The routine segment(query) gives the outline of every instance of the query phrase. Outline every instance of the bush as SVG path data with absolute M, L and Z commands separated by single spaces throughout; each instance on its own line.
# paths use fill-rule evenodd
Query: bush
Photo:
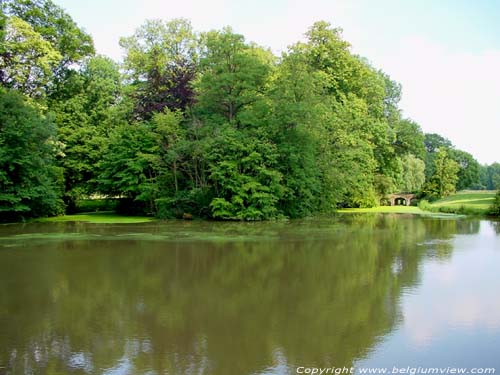
M 0 88 L 0 221 L 16 221 L 28 217 L 51 216 L 64 212 L 64 204 L 61 198 L 62 194 L 62 170 L 56 166 L 55 157 L 58 151 L 59 144 L 56 137 L 56 129 L 51 119 L 40 113 L 39 109 L 18 93 Z
M 497 195 L 496 193 L 495 199 L 490 209 L 489 214 L 491 215 L 500 217 L 500 190 L 498 190 Z
M 419 201 L 418 206 L 421 210 L 426 211 L 435 212 L 436 210 L 436 208 L 431 205 L 428 200 L 424 199 L 423 199 Z

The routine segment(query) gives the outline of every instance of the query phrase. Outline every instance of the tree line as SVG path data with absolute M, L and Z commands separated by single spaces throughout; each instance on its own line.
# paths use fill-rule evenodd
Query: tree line
M 248 41 L 230 28 L 197 33 L 186 19 L 147 21 L 132 34 L 119 40 L 125 54 L 122 64 L 95 53 L 92 38 L 61 8 L 49 0 L 3 0 L 0 16 L 0 214 L 3 221 L 73 212 L 78 201 L 89 196 L 120 198 L 120 207 L 126 211 L 168 217 L 194 216 L 217 219 L 260 220 L 282 217 L 295 218 L 334 210 L 340 207 L 367 207 L 377 205 L 389 194 L 397 191 L 418 192 L 427 197 L 441 197 L 463 188 L 494 189 L 500 188 L 500 163 L 482 166 L 468 153 L 454 147 L 450 141 L 436 134 L 424 134 L 417 123 L 403 117 L 398 104 L 401 97 L 401 85 L 363 58 L 352 53 L 340 30 L 323 21 L 317 22 L 307 30 L 305 41 L 292 45 L 279 57 L 269 50 Z

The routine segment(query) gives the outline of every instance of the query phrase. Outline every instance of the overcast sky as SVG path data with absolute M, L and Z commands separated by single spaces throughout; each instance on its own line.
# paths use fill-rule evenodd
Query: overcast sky
M 53 0 L 68 12 L 78 24 L 93 36 L 98 53 L 120 60 L 123 54 L 117 42 L 121 36 L 128 36 L 147 19 L 161 18 L 166 20 L 181 17 L 189 19 L 196 31 L 205 31 L 229 25 L 248 39 L 271 49 L 278 54 L 288 46 L 303 38 L 304 31 L 316 21 L 325 20 L 344 30 L 344 38 L 352 44 L 353 52 L 362 55 L 403 85 L 403 97 L 401 104 L 405 116 L 419 122 L 424 132 L 441 134 L 452 141 L 457 147 L 471 153 L 483 164 L 500 160 L 500 65 L 500 1 L 494 0 L 292 0 L 114 0 Z

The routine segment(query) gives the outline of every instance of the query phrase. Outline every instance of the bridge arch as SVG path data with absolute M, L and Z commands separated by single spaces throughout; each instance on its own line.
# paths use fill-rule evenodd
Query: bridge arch
M 411 201 L 415 198 L 415 194 L 398 193 L 396 194 L 391 194 L 388 196 L 389 200 L 391 206 L 400 205 L 409 206 L 411 205 Z

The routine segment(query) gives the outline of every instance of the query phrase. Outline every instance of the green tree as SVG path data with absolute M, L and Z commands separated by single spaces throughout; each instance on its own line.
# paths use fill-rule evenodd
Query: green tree
M 50 0 L 3 0 L 4 5 L 7 15 L 21 19 L 30 24 L 34 31 L 38 34 L 47 42 L 51 44 L 52 48 L 58 52 L 61 58 L 58 64 L 53 70 L 57 77 L 72 65 L 79 62 L 84 58 L 94 54 L 94 48 L 91 36 L 78 27 L 69 15 L 60 7 Z
M 500 163 L 495 162 L 490 165 L 486 167 L 486 175 L 485 177 L 487 189 L 491 190 L 500 189 Z
M 249 114 L 263 96 L 270 71 L 271 54 L 255 46 L 250 46 L 246 44 L 242 35 L 235 34 L 230 28 L 226 28 L 221 31 L 212 31 L 202 35 L 202 51 L 200 63 L 201 76 L 195 85 L 197 97 L 196 113 L 206 121 L 216 124 L 228 122 L 240 125 L 244 122 L 248 122 L 253 117 Z
M 457 162 L 452 159 L 448 150 L 444 148 L 439 148 L 436 154 L 434 170 L 434 174 L 431 178 L 426 190 L 428 194 L 439 198 L 447 196 L 455 192 L 458 179 L 459 166 Z
M 110 138 L 102 160 L 99 164 L 100 174 L 98 178 L 98 190 L 105 195 L 124 198 L 127 205 L 127 210 L 134 212 L 156 213 L 156 205 L 155 200 L 159 197 L 158 178 L 160 171 L 159 145 L 150 123 L 125 124 L 118 127 L 110 134 Z
M 457 190 L 461 190 L 469 188 L 480 183 L 479 164 L 472 155 L 466 152 L 461 150 L 454 149 L 450 151 L 450 152 L 453 159 L 457 162 L 459 166 L 457 186 L 456 185 Z
M 435 172 L 435 158 L 439 149 L 443 148 L 445 149 L 449 149 L 453 148 L 451 141 L 437 134 L 431 133 L 433 134 L 425 134 L 424 137 L 425 151 L 426 149 L 425 160 L 424 158 L 425 164 L 426 182 L 430 181 Z
M 299 51 L 291 51 L 284 55 L 274 74 L 269 92 L 269 97 L 271 101 L 270 120 L 272 131 L 272 138 L 277 146 L 279 158 L 277 168 L 283 176 L 284 193 L 279 204 L 280 210 L 286 215 L 292 217 L 299 217 L 309 215 L 321 210 L 320 203 L 322 184 L 320 169 L 318 165 L 319 155 L 320 135 L 318 125 L 321 120 L 321 102 L 322 84 L 321 75 L 316 72 L 308 65 L 304 54 Z
M 96 192 L 96 179 L 99 172 L 96 166 L 103 157 L 103 153 L 112 129 L 125 121 L 125 113 L 121 110 L 122 104 L 120 98 L 122 93 L 121 78 L 117 65 L 108 58 L 100 57 L 95 57 L 86 61 L 79 71 L 68 71 L 53 90 L 49 103 L 50 108 L 55 114 L 55 121 L 58 127 L 60 140 L 64 147 L 64 157 L 60 158 L 60 164 L 64 168 L 65 188 L 65 201 L 68 207 L 68 212 L 74 210 L 77 200 Z
M 424 135 L 419 125 L 413 121 L 405 119 L 398 121 L 394 124 L 395 140 L 393 146 L 397 155 L 402 156 L 407 154 L 411 154 L 418 158 L 423 160 L 425 157 L 425 150 Z
M 56 136 L 56 129 L 51 119 L 43 115 L 37 107 L 18 93 L 0 88 L 0 219 L 10 221 L 24 217 L 43 216 L 59 214 L 64 207 L 61 198 L 61 171 L 55 164 L 55 155 L 59 147 Z
M 178 174 L 178 166 L 179 158 L 176 146 L 183 136 L 183 132 L 180 127 L 182 116 L 179 112 L 172 112 L 166 109 L 161 113 L 155 114 L 150 121 L 122 125 L 110 132 L 110 140 L 99 166 L 98 189 L 101 193 L 111 196 L 125 198 L 134 211 L 156 214 L 158 210 L 158 199 L 167 196 L 173 197 L 179 189 Z
M 397 90 L 392 91 L 390 87 L 386 87 L 387 78 L 374 69 L 363 59 L 350 53 L 348 43 L 341 39 L 341 30 L 333 28 L 327 22 L 317 22 L 307 32 L 308 44 L 299 44 L 294 47 L 296 51 L 303 51 L 311 68 L 320 73 L 323 85 L 322 101 L 323 105 L 321 119 L 317 125 L 321 148 L 319 160 L 319 167 L 323 174 L 324 186 L 322 196 L 322 206 L 331 208 L 339 205 L 358 206 L 370 206 L 376 204 L 375 175 L 395 176 L 398 166 L 395 162 L 394 151 L 391 143 L 393 136 L 389 127 L 385 111 L 390 103 L 397 103 Z
M 0 75 L 2 85 L 16 89 L 27 95 L 34 97 L 41 97 L 45 92 L 45 87 L 51 82 L 53 70 L 59 63 L 62 57 L 58 51 L 54 49 L 50 43 L 43 39 L 41 35 L 33 29 L 31 25 L 17 17 L 11 17 L 7 20 L 6 27 L 5 37 L 3 45 L 4 52 L 0 55 Z
M 215 197 L 210 204 L 213 217 L 223 219 L 256 220 L 268 219 L 279 216 L 278 203 L 283 193 L 283 188 L 281 184 L 282 176 L 276 169 L 277 153 L 276 147 L 271 143 L 244 131 L 238 131 L 230 125 L 226 125 L 220 129 L 220 134 L 210 143 L 209 166 L 209 178 L 214 183 Z
M 498 190 L 495 196 L 494 202 L 493 203 L 490 209 L 490 214 L 495 216 L 499 216 L 500 218 L 500 190 Z
M 162 112 L 164 108 L 183 110 L 192 105 L 194 98 L 192 83 L 196 74 L 198 55 L 198 42 L 189 22 L 183 19 L 176 19 L 166 22 L 159 20 L 148 21 L 137 30 L 134 35 L 120 40 L 121 47 L 125 49 L 126 55 L 124 63 L 127 78 L 130 82 L 130 95 L 134 102 L 134 115 L 136 119 L 148 120 L 155 113 Z
M 411 154 L 406 154 L 402 159 L 402 182 L 399 187 L 400 191 L 407 192 L 416 192 L 420 190 L 423 185 L 425 181 L 425 163 L 420 159 Z
M 390 79 L 388 75 L 381 71 L 380 70 L 379 75 L 383 77 L 385 90 L 385 96 L 383 101 L 384 105 L 384 115 L 388 120 L 390 124 L 391 124 L 400 120 L 401 114 L 398 105 L 402 95 L 402 85 Z

